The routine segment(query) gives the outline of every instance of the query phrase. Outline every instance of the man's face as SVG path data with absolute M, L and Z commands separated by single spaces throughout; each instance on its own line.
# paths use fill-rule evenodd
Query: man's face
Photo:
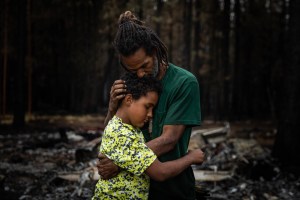
M 157 76 L 159 72 L 159 66 L 158 61 L 156 57 L 147 55 L 144 49 L 140 47 L 135 53 L 131 55 L 126 57 L 124 56 L 120 56 L 120 62 L 123 67 L 128 71 L 134 73 L 136 73 L 138 77 L 142 77 L 146 75 L 150 75 L 156 77 L 158 77 Z

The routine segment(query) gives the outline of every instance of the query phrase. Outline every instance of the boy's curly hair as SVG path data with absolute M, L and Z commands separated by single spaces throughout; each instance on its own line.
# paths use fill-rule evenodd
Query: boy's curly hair
M 140 78 L 134 73 L 126 73 L 120 78 L 125 81 L 127 94 L 132 94 L 133 99 L 137 100 L 138 99 L 142 96 L 146 96 L 147 93 L 153 91 L 158 93 L 159 96 L 162 91 L 162 86 L 159 80 L 158 80 L 151 76 L 145 76 L 141 78 Z
M 147 55 L 153 55 L 155 52 L 159 63 L 161 64 L 163 63 L 168 64 L 167 48 L 165 45 L 155 33 L 152 29 L 151 29 L 143 24 L 145 23 L 139 20 L 133 15 L 131 11 L 127 11 L 121 14 L 118 22 L 119 26 L 117 33 L 114 40 L 114 44 L 115 48 L 121 55 L 126 56 L 132 55 L 134 53 L 140 48 L 144 48 Z

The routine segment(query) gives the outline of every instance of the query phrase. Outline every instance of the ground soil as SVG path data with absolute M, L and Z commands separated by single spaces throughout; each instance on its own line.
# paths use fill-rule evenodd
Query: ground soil
M 104 116 L 36 116 L 27 121 L 26 127 L 20 128 L 11 128 L 9 118 L 4 119 L 0 125 L 0 195 L 2 200 L 25 199 L 61 199 L 90 199 L 93 193 L 96 182 L 91 175 L 95 166 L 98 145 L 97 138 L 101 138 L 104 128 L 103 124 Z M 192 166 L 198 170 L 211 170 L 230 171 L 234 172 L 230 178 L 219 181 L 197 181 L 196 188 L 198 199 L 239 199 L 248 200 L 264 199 L 268 200 L 285 199 L 300 199 L 300 180 L 298 176 L 286 170 L 271 154 L 272 147 L 276 134 L 276 127 L 270 122 L 245 121 L 241 122 L 230 122 L 230 128 L 225 136 L 225 140 L 216 144 L 206 144 L 201 137 L 195 137 L 191 139 L 190 147 L 201 146 L 210 157 L 203 166 Z M 224 126 L 225 122 L 205 121 L 202 126 L 195 129 L 212 129 Z M 253 148 L 249 152 L 246 145 L 253 141 Z M 235 144 L 245 144 L 239 146 Z

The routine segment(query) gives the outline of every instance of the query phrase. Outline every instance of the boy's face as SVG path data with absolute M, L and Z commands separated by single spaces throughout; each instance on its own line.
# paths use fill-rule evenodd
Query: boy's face
M 157 93 L 152 91 L 147 93 L 146 96 L 142 96 L 137 100 L 132 99 L 132 103 L 129 105 L 127 114 L 129 121 L 130 124 L 136 127 L 140 127 L 139 128 L 143 127 L 145 123 L 149 121 L 153 116 L 153 109 L 156 104 L 158 100 L 158 95 Z
M 154 77 L 157 77 L 159 70 L 158 62 L 156 58 L 157 57 L 147 55 L 144 49 L 140 47 L 135 53 L 131 55 L 126 57 L 121 55 L 120 58 L 120 62 L 123 67 L 128 71 L 134 73 L 136 73 L 139 78 L 140 78 L 146 75 L 150 75 Z

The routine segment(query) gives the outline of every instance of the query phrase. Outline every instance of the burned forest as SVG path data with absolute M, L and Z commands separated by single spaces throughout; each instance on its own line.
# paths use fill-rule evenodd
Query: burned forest
M 298 122 L 300 118 L 300 39 L 300 1 L 292 0 L 147 0 L 143 1 L 131 0 L 114 0 L 110 1 L 98 0 L 2 0 L 0 4 L 0 139 L 0 198 L 4 200 L 22 200 L 91 199 L 99 176 L 96 165 L 99 148 L 105 127 L 104 122 L 108 109 L 111 86 L 124 72 L 119 62 L 119 56 L 113 46 L 114 39 L 118 26 L 117 21 L 121 13 L 127 10 L 131 10 L 157 33 L 168 49 L 168 61 L 187 70 L 197 78 L 200 90 L 201 126 L 193 127 L 188 149 L 201 148 L 205 153 L 206 158 L 202 165 L 192 165 L 196 181 L 196 190 L 197 199 L 218 200 L 300 200 L 300 134 Z

